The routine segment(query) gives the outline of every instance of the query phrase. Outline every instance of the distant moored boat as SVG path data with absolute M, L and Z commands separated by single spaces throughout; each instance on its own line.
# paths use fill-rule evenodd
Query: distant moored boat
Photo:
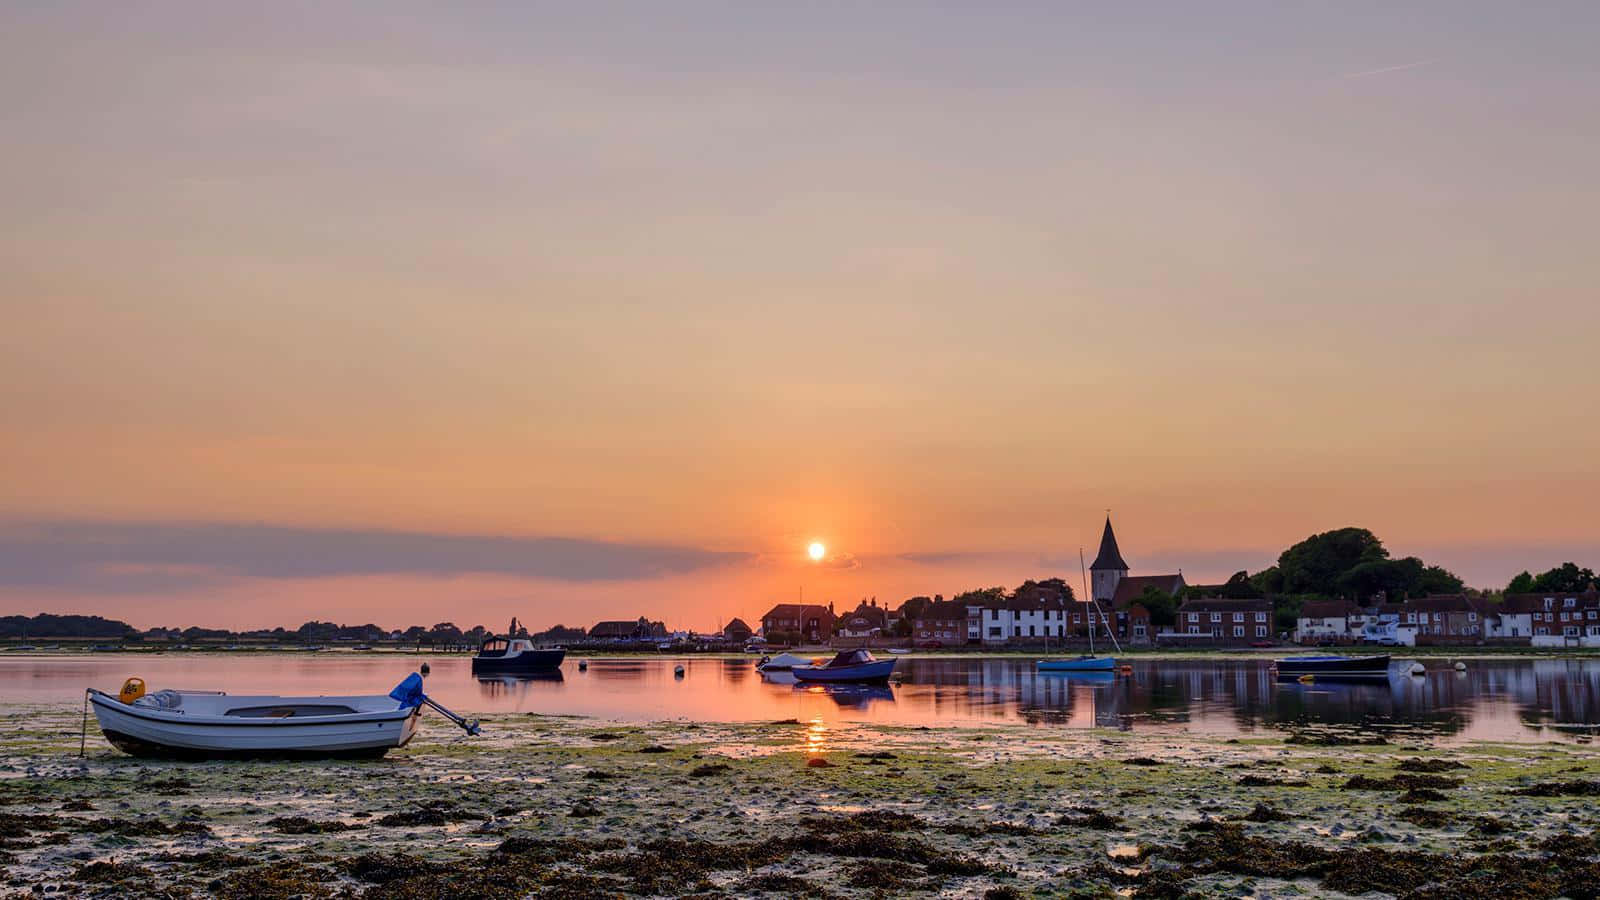
M 1325 679 L 1379 679 L 1387 677 L 1390 660 L 1390 655 L 1362 656 L 1351 657 L 1347 656 L 1325 655 L 1287 657 L 1276 661 L 1277 677 L 1281 680 L 1293 680 L 1308 676 Z

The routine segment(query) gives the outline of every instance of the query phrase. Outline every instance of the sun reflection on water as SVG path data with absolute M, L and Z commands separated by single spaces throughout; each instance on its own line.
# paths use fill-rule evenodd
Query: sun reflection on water
M 804 738 L 806 751 L 809 756 L 819 756 L 827 751 L 827 745 L 828 729 L 821 715 L 811 718 L 807 724 Z

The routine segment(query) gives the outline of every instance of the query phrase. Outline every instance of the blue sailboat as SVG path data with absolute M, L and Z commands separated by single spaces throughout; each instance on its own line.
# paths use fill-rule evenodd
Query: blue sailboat
M 1080 572 L 1084 579 L 1085 603 L 1088 608 L 1090 653 L 1073 658 L 1047 659 L 1036 661 L 1037 672 L 1065 672 L 1110 673 L 1116 670 L 1116 660 L 1111 657 L 1099 657 L 1095 655 L 1093 638 L 1095 627 L 1094 613 L 1100 608 L 1089 595 L 1087 577 L 1083 570 L 1083 553 L 1080 547 Z M 1102 541 L 1102 553 L 1106 552 L 1106 541 L 1111 541 L 1112 552 L 1116 552 L 1108 518 L 1105 536 Z M 1107 631 L 1115 644 L 1117 638 L 1106 620 Z

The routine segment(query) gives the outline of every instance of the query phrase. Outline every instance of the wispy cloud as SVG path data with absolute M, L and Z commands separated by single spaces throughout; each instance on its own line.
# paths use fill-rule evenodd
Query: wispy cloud
M 134 593 L 195 587 L 231 578 L 285 579 L 397 574 L 445 577 L 472 574 L 498 574 L 576 582 L 622 581 L 685 573 L 745 561 L 750 554 L 665 545 L 604 542 L 577 538 L 482 536 L 367 530 L 331 530 L 230 523 L 149 522 L 55 522 L 0 526 L 0 585 L 80 588 L 112 593 Z
M 1426 59 L 1407 63 L 1348 73 L 1338 76 L 1343 80 L 1359 79 L 1389 73 L 1418 68 L 1434 63 L 1436 59 Z

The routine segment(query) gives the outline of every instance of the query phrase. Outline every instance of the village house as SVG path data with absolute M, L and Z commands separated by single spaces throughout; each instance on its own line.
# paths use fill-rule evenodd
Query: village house
M 1416 624 L 1417 644 L 1476 643 L 1483 639 L 1483 621 L 1482 602 L 1465 594 L 1448 594 L 1409 599 L 1402 605 L 1406 624 Z
M 1184 601 L 1177 610 L 1177 622 L 1171 634 L 1162 633 L 1161 638 L 1174 638 L 1191 643 L 1208 643 L 1243 644 L 1272 638 L 1273 608 L 1269 599 L 1198 598 Z
M 1326 601 L 1309 601 L 1304 604 L 1297 618 L 1294 641 L 1304 644 L 1331 641 L 1341 643 L 1356 641 L 1360 636 L 1360 624 L 1357 618 L 1363 613 L 1359 605 L 1347 600 L 1330 600 Z
M 749 641 L 753 636 L 753 631 L 748 624 L 741 619 L 736 617 L 724 626 L 722 630 L 722 639 L 730 643 L 743 644 Z
M 915 642 L 920 645 L 958 646 L 964 643 L 967 627 L 967 606 L 953 601 L 934 601 L 923 606 L 921 610 L 912 620 L 912 636 Z
M 1600 593 L 1593 586 L 1583 593 L 1570 592 L 1558 593 L 1508 594 L 1502 599 L 1496 629 L 1502 633 L 1510 629 L 1529 628 L 1531 645 L 1546 647 L 1600 647 Z
M 594 641 L 629 642 L 640 642 L 667 638 L 667 630 L 661 621 L 651 621 L 642 616 L 634 621 L 601 621 L 588 631 L 587 638 Z
M 832 639 L 835 617 L 831 602 L 828 606 L 813 604 L 778 604 L 762 617 L 762 633 L 770 641 L 775 641 L 785 636 L 793 636 L 801 641 L 809 643 L 824 643 Z
M 872 598 L 870 605 L 868 600 L 862 600 L 856 609 L 840 618 L 835 626 L 833 634 L 835 638 L 862 639 L 869 639 L 881 636 L 887 631 L 887 611 L 876 604 L 876 599 Z

